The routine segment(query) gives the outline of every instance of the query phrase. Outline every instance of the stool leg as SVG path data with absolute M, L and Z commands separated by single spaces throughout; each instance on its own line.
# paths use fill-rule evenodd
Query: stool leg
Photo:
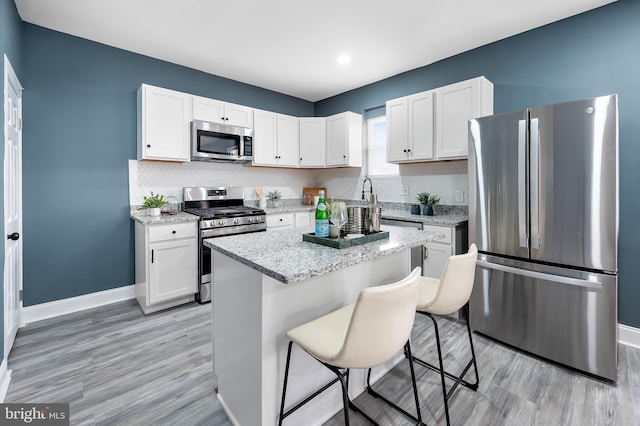
M 290 360 L 293 342 L 291 340 L 288 345 L 288 349 L 286 361 L 285 373 L 284 378 L 282 398 L 279 419 L 279 426 L 283 425 L 282 424 L 284 411 L 286 393 L 288 378 L 288 373 L 290 364 Z
M 419 399 L 415 374 L 413 358 L 409 341 L 408 340 L 405 346 L 405 350 L 408 356 L 410 366 L 410 370 L 412 379 L 412 383 L 417 413 L 417 420 L 419 425 L 423 424 L 421 415 L 421 411 L 419 403 Z
M 447 425 L 450 425 L 450 422 L 448 406 L 448 399 L 445 378 L 443 363 L 439 332 L 436 320 L 432 315 L 428 314 L 428 315 L 433 321 L 434 325 L 436 340 L 439 362 L 440 373 L 443 393 L 443 396 Z
M 472 338 L 472 333 L 470 328 L 469 315 L 469 305 L 468 303 L 463 307 L 463 312 L 465 317 L 469 339 L 470 346 L 475 375 L 476 379 L 475 383 L 471 384 L 471 383 L 465 385 L 474 390 L 477 390 L 479 385 L 479 377 L 474 348 Z

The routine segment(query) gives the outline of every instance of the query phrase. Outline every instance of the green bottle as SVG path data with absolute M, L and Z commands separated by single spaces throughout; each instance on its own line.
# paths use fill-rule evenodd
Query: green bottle
M 329 237 L 329 219 L 327 211 L 327 207 L 324 198 L 324 191 L 320 189 L 319 194 L 319 200 L 316 209 L 315 231 L 315 235 L 321 237 Z

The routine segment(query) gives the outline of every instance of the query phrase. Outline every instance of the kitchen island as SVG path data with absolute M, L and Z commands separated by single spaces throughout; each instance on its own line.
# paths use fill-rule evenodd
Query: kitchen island
M 389 228 L 390 238 L 341 250 L 302 241 L 302 234 L 313 229 L 297 229 L 256 233 L 209 239 L 204 242 L 213 251 L 213 301 L 214 369 L 218 379 L 218 399 L 233 422 L 242 425 L 276 425 L 278 417 L 287 344 L 287 330 L 353 302 L 363 288 L 394 282 L 409 274 L 411 266 L 410 249 L 440 238 L 441 234 L 405 228 Z M 333 378 L 330 372 L 294 345 L 286 405 L 291 406 Z M 335 385 L 287 418 L 285 424 L 320 425 L 342 408 L 339 386 Z M 350 382 L 350 394 L 353 398 L 364 390 L 364 371 L 352 371 Z M 375 369 L 371 378 L 375 381 L 403 357 L 401 353 L 389 363 Z

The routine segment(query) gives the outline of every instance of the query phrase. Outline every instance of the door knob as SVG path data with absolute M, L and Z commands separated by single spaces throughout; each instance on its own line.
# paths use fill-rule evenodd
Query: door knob
M 14 241 L 18 240 L 20 236 L 19 233 L 15 232 L 11 234 L 9 234 L 7 235 L 7 239 L 10 239 Z

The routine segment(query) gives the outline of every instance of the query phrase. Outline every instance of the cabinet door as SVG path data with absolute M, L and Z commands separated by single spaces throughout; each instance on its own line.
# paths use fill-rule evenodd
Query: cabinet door
M 298 212 L 296 213 L 295 214 L 295 227 L 306 227 L 311 226 L 312 222 L 311 215 L 313 214 L 309 212 Z M 315 220 L 315 216 L 314 214 L 314 218 Z
M 434 145 L 434 96 L 433 92 L 424 92 L 408 97 L 408 103 L 409 117 L 408 121 L 409 143 L 409 154 L 408 156 L 410 160 L 428 160 L 433 159 Z
M 294 217 L 293 213 L 284 213 L 282 214 L 268 214 L 266 217 L 267 231 L 274 230 L 293 228 L 294 226 Z
M 298 163 L 298 121 L 297 117 L 279 114 L 277 116 L 277 164 L 280 166 L 296 167 Z
M 405 97 L 386 102 L 386 118 L 387 140 L 387 162 L 402 162 L 408 159 L 407 151 L 409 142 L 408 123 L 408 99 Z
M 480 116 L 480 80 L 474 79 L 454 84 L 437 89 L 436 128 L 436 153 L 438 158 L 456 158 L 468 156 L 468 120 Z
M 254 134 L 253 147 L 254 155 L 253 164 L 258 165 L 277 165 L 277 141 L 276 137 L 277 133 L 277 114 L 270 111 L 254 110 Z
M 242 127 L 253 128 L 253 109 L 245 106 L 228 103 L 225 103 L 224 110 L 225 123 L 231 125 L 240 126 Z
M 326 118 L 326 135 L 327 139 L 326 162 L 327 166 L 338 166 L 347 165 L 348 160 L 347 155 L 347 129 L 348 123 L 346 114 L 339 114 L 332 116 Z
M 156 303 L 196 293 L 197 289 L 197 239 L 191 238 L 150 244 L 151 254 L 149 293 L 149 303 Z
M 325 158 L 326 152 L 326 118 L 299 118 L 299 167 L 324 167 L 326 162 Z
M 192 96 L 193 119 L 218 123 L 224 123 L 224 103 L 220 101 L 202 97 Z
M 139 159 L 179 161 L 190 161 L 190 136 L 191 100 L 190 95 L 170 90 L 151 86 L 142 85 L 140 97 L 141 133 L 139 137 Z
M 425 256 L 423 267 L 423 275 L 428 277 L 439 278 L 441 277 L 446 261 L 452 254 L 452 246 L 447 244 L 428 243 L 425 247 L 424 257 Z

